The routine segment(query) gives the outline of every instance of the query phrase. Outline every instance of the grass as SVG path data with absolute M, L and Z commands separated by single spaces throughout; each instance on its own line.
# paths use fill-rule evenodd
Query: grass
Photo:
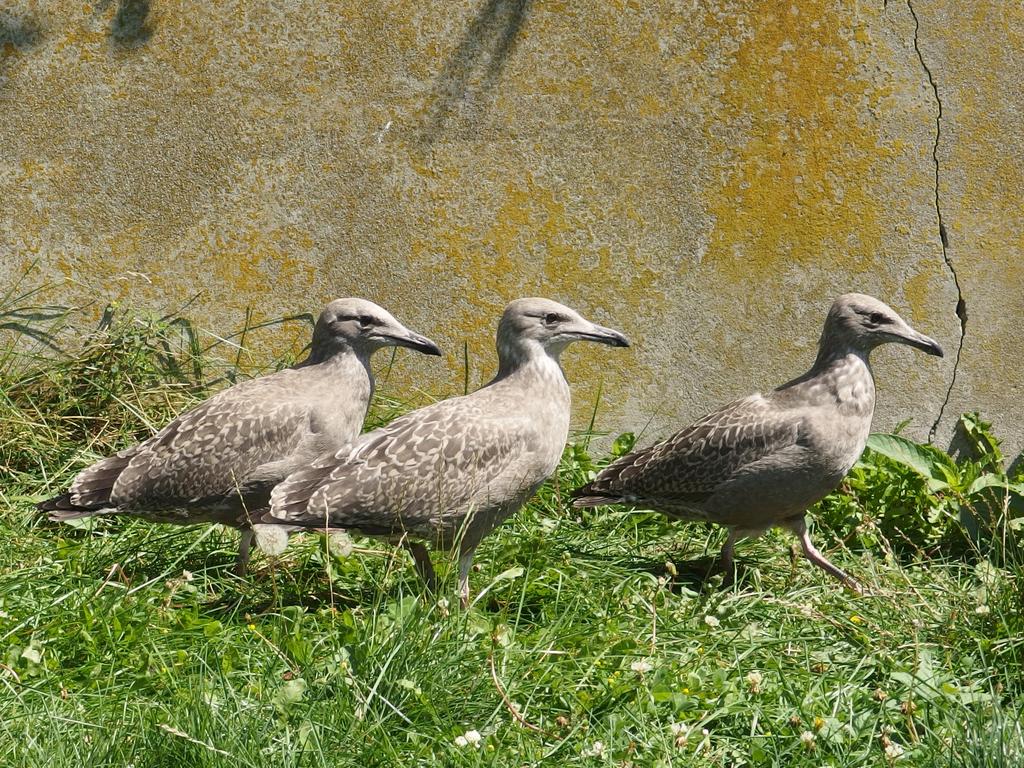
M 879 531 L 877 500 L 892 497 L 893 476 L 864 463 L 847 488 L 824 503 L 815 539 L 835 562 L 868 585 L 869 596 L 855 597 L 802 560 L 791 562 L 788 537 L 778 533 L 739 546 L 740 577 L 733 587 L 704 576 L 708 559 L 725 539 L 721 530 L 669 523 L 659 515 L 611 508 L 578 513 L 567 504 L 567 493 L 593 470 L 584 435 L 568 448 L 556 478 L 479 549 L 470 610 L 425 596 L 405 553 L 361 539 L 351 557 L 334 557 L 317 536 L 298 537 L 281 560 L 256 557 L 247 579 L 230 574 L 237 534 L 218 527 L 172 528 L 125 519 L 91 521 L 80 529 L 41 522 L 32 504 L 60 488 L 84 465 L 143 436 L 236 375 L 238 361 L 224 341 L 205 348 L 187 322 L 120 315 L 111 317 L 71 355 L 35 357 L 23 348 L 0 357 L 0 541 L 0 765 L 9 766 L 603 766 L 1018 766 L 1024 763 L 1024 618 L 1024 560 L 1015 548 L 992 563 L 982 551 L 935 547 L 892 547 Z M 403 408 L 399 401 L 380 399 L 374 417 L 384 420 Z

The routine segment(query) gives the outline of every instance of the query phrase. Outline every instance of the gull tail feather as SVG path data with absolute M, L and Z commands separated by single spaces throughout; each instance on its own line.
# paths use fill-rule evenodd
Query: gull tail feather
M 574 492 L 573 507 L 578 508 L 593 507 L 623 503 L 624 499 L 619 495 L 601 495 L 588 487 L 584 487 Z
M 309 500 L 325 479 L 329 477 L 333 468 L 329 466 L 314 466 L 293 473 L 275 487 L 271 493 L 270 511 L 262 516 L 266 522 L 274 524 L 288 523 L 290 518 L 302 516 Z
M 71 492 L 68 492 L 36 504 L 38 510 L 42 512 L 48 512 L 48 520 L 55 522 L 63 522 L 93 516 L 99 514 L 112 513 L 116 511 L 108 504 L 92 506 L 75 504 L 72 500 Z

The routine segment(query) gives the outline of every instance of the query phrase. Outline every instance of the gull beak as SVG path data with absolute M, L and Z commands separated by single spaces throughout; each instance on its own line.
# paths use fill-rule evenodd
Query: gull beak
M 404 328 L 400 331 L 382 333 L 382 336 L 397 346 L 409 348 L 428 355 L 440 356 L 442 353 L 437 344 L 428 338 Z
M 898 339 L 903 343 L 921 350 L 930 355 L 941 357 L 945 356 L 940 345 L 933 339 L 918 332 L 908 326 L 906 330 Z
M 590 323 L 588 329 L 575 332 L 572 335 L 579 339 L 603 344 L 615 347 L 629 347 L 630 343 L 627 337 L 621 333 L 615 330 L 595 324 Z

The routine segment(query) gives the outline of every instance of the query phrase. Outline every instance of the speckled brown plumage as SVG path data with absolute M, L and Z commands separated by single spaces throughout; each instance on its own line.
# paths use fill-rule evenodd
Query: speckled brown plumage
M 250 516 L 267 505 L 271 488 L 290 473 L 327 450 L 337 450 L 358 435 L 374 388 L 369 362 L 372 352 L 384 346 L 403 345 L 433 354 L 440 354 L 433 342 L 406 329 L 381 307 L 361 299 L 338 299 L 327 305 L 315 326 L 309 358 L 293 368 L 237 384 L 217 394 L 172 421 L 151 438 L 92 465 L 75 476 L 68 492 L 38 505 L 57 521 L 103 513 L 128 514 L 152 521 L 185 524 L 216 521 L 244 529 L 237 570 L 243 570 L 248 556 Z
M 848 293 L 835 301 L 826 320 L 815 365 L 806 374 L 764 395 L 758 393 L 730 403 L 657 444 L 622 457 L 607 467 L 590 483 L 576 491 L 578 507 L 620 503 L 654 509 L 683 520 L 703 520 L 727 526 L 731 530 L 722 555 L 724 567 L 731 567 L 733 543 L 739 538 L 759 535 L 775 525 L 790 529 L 799 537 L 807 559 L 854 587 L 854 581 L 819 554 L 807 536 L 804 512 L 838 485 L 862 453 L 869 433 L 876 394 L 868 358 L 873 348 L 885 342 L 904 343 L 941 357 L 939 344 L 914 330 L 889 307 L 870 296 Z
M 443 401 L 409 413 L 381 429 L 362 436 L 341 451 L 318 459 L 310 468 L 291 475 L 273 491 L 266 521 L 315 528 L 347 528 L 367 534 L 417 542 L 412 548 L 422 577 L 430 583 L 434 576 L 420 541 L 447 548 L 458 545 L 460 554 L 460 596 L 468 597 L 468 570 L 477 544 L 508 516 L 514 513 L 556 468 L 567 438 L 570 413 L 570 392 L 559 362 L 559 354 L 571 341 L 582 339 L 624 347 L 628 342 L 620 333 L 592 324 L 567 307 L 545 299 L 521 299 L 510 304 L 500 321 L 498 333 L 499 372 L 495 379 L 472 394 Z

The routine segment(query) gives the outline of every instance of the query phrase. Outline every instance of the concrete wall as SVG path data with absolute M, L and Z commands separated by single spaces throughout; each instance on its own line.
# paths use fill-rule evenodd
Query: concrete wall
M 6 1 L 0 11 L 0 276 L 10 280 L 36 265 L 31 281 L 59 284 L 48 298 L 100 307 L 111 298 L 171 311 L 199 293 L 187 312 L 211 328 L 236 328 L 248 306 L 261 318 L 317 309 L 330 297 L 355 294 L 374 299 L 446 346 L 445 364 L 405 357 L 393 391 L 413 386 L 441 396 L 462 389 L 462 342 L 468 342 L 474 383 L 492 374 L 495 318 L 509 298 L 536 293 L 560 299 L 634 337 L 634 350 L 578 349 L 565 358 L 581 423 L 603 384 L 599 427 L 659 434 L 735 396 L 775 385 L 803 371 L 813 357 L 821 321 L 833 296 L 852 289 L 881 296 L 948 349 L 942 362 L 900 347 L 876 352 L 880 430 L 908 418 L 912 434 L 923 438 L 937 424 L 940 442 L 961 410 L 982 409 L 1017 451 L 1024 445 L 1020 414 L 1024 301 L 1024 142 L 1020 126 L 1024 97 L 1024 9 L 1001 0 L 754 1 L 514 0 L 351 2 L 107 0 L 95 3 Z M 264 346 L 295 342 L 264 336 Z

